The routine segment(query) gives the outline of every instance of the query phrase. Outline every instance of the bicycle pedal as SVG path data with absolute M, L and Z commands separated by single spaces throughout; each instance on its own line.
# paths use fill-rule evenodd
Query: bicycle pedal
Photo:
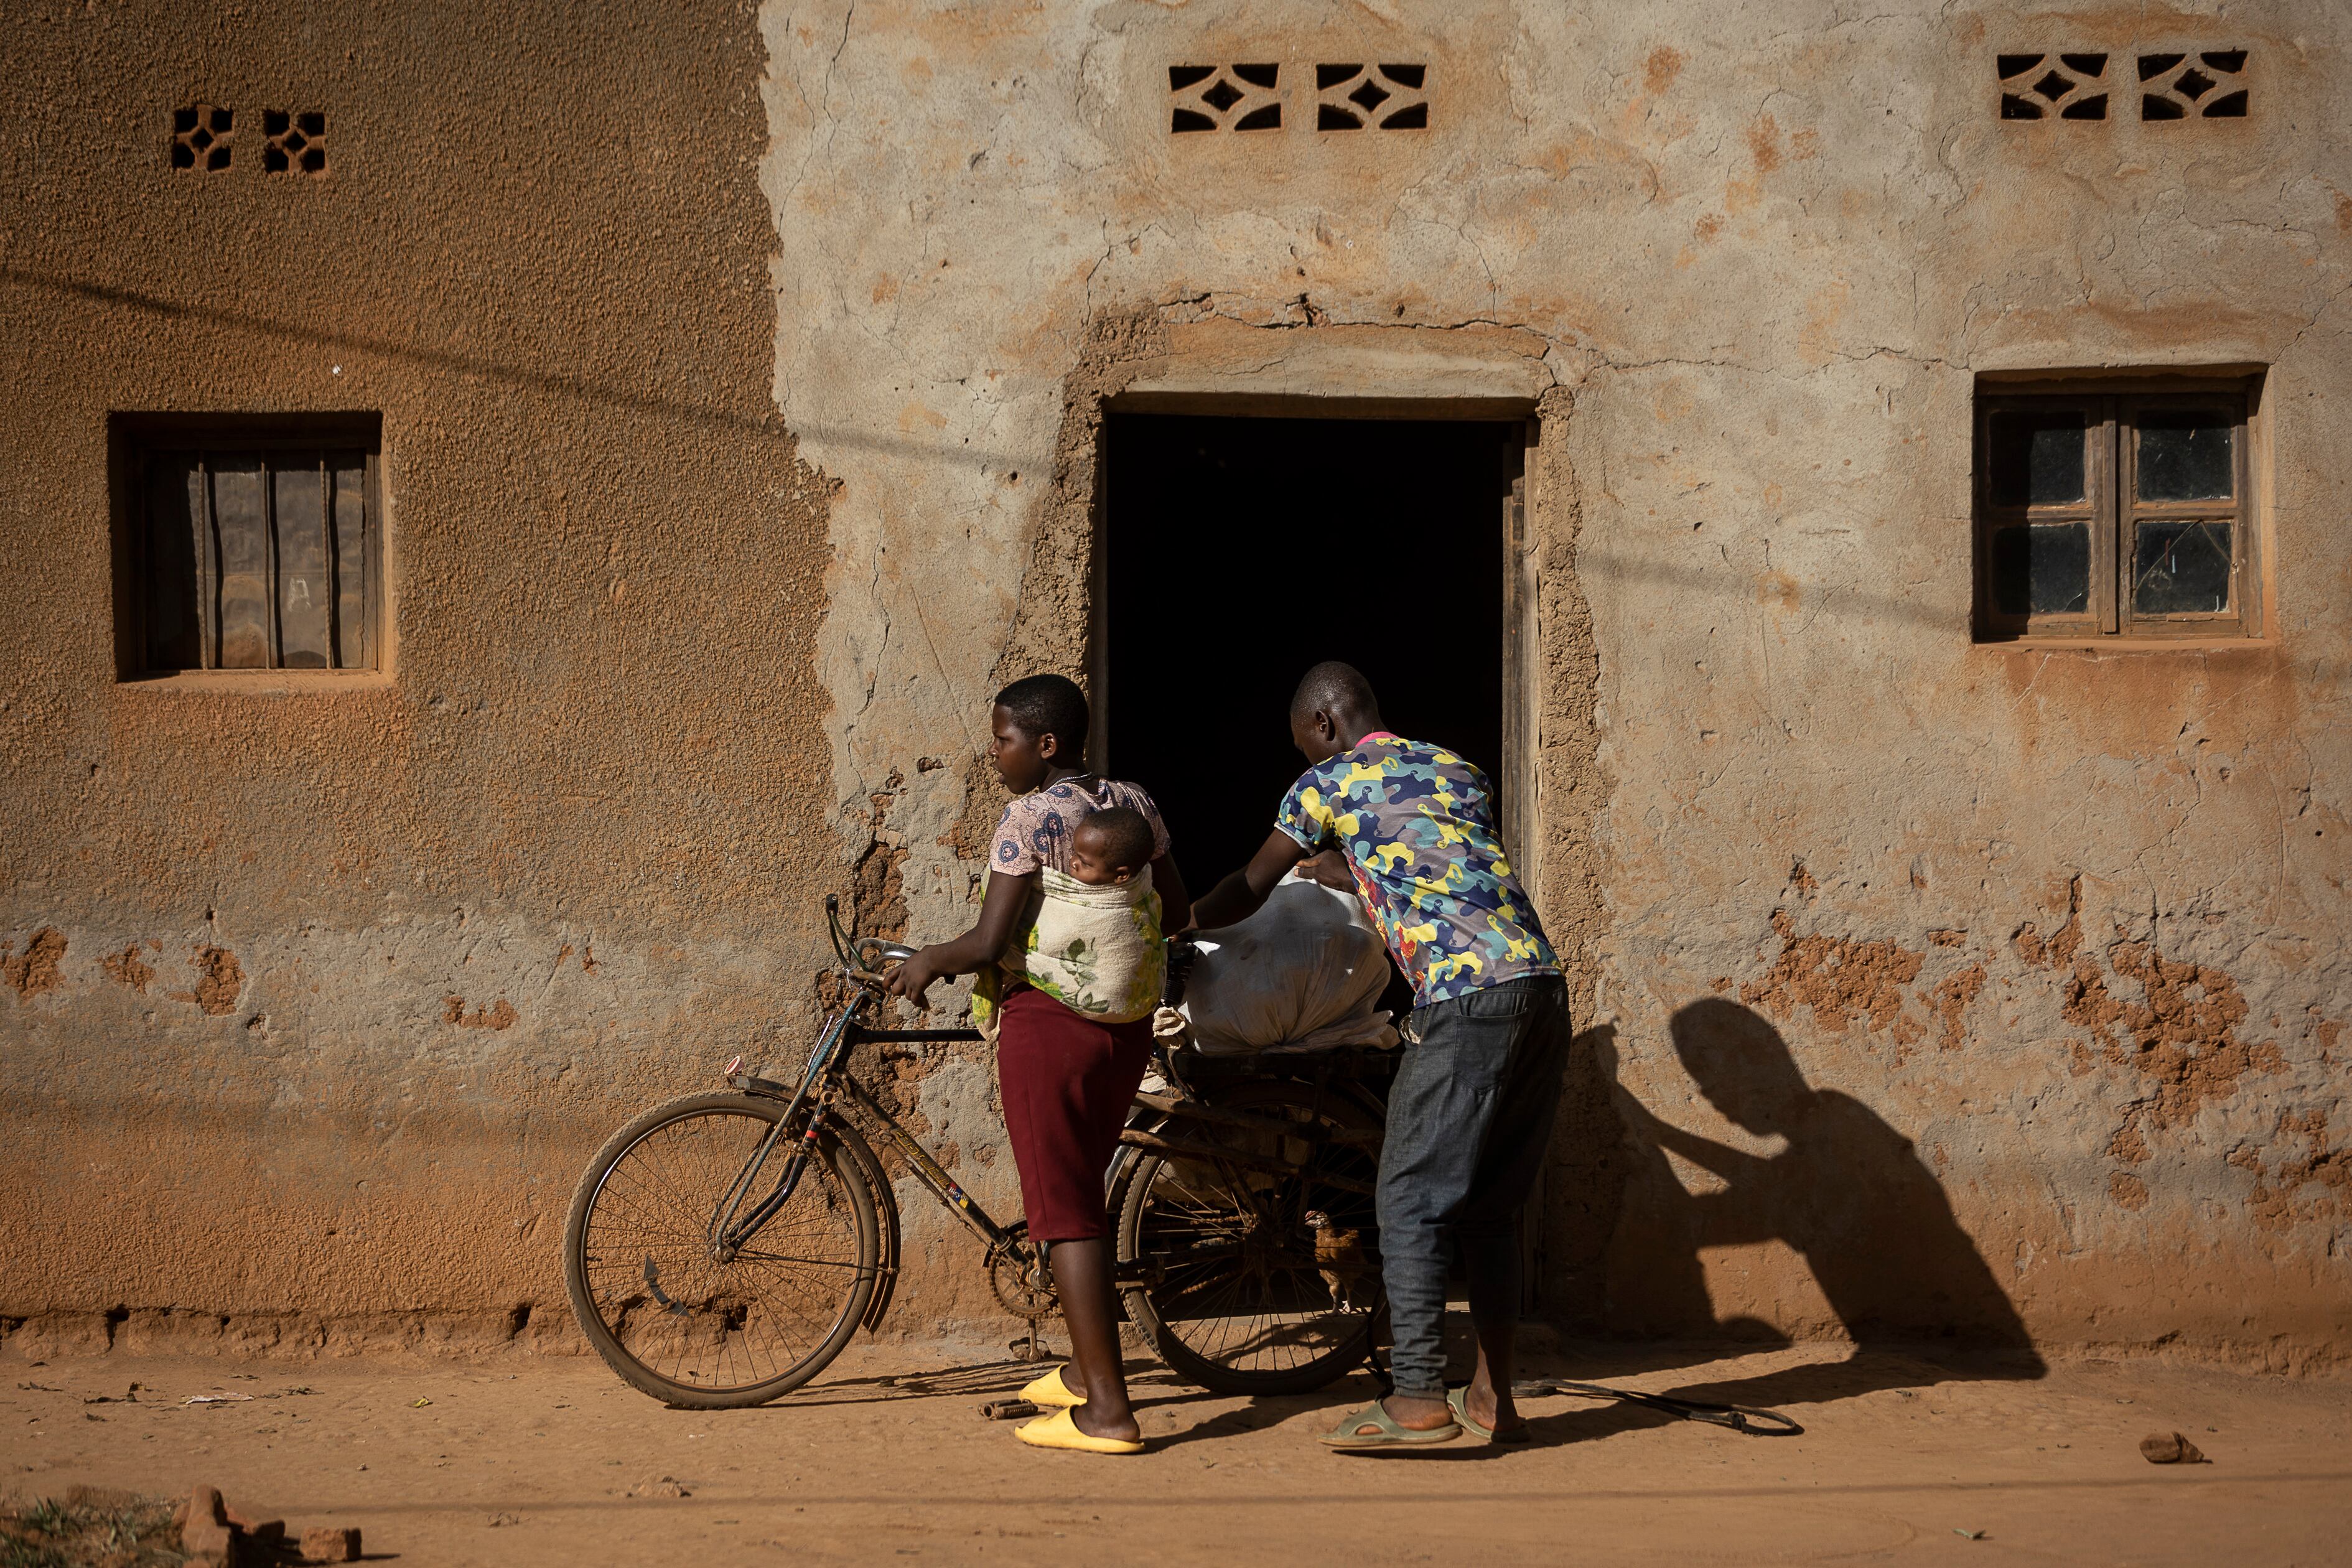
M 1024 1418 L 1043 1414 L 1042 1407 L 1027 1399 L 1007 1398 L 985 1402 L 979 1408 L 979 1413 L 983 1420 L 999 1421 Z

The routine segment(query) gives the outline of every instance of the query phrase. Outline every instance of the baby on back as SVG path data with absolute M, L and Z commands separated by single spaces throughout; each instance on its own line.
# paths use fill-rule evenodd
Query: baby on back
M 1148 867 L 1155 853 L 1154 835 L 1149 820 L 1139 812 L 1126 807 L 1110 807 L 1089 812 L 1072 836 L 1069 858 L 1073 879 L 1090 887 L 1127 885 L 1139 873 L 1149 879 Z
M 1067 874 L 1046 865 L 1040 868 L 1035 911 L 998 962 L 1001 980 L 984 976 L 975 994 L 975 1018 L 988 1034 L 1002 986 L 1022 981 L 1082 1015 L 1113 1024 L 1150 1016 L 1163 995 L 1166 960 L 1160 897 L 1153 889 L 1150 865 L 1157 848 L 1151 822 L 1139 812 L 1124 806 L 1090 811 L 1070 835 Z

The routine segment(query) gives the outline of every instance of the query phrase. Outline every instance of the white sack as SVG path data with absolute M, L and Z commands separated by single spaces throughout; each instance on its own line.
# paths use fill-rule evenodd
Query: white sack
M 1398 1043 L 1390 1017 L 1376 1006 L 1391 973 L 1384 942 L 1359 898 L 1295 876 L 1279 884 L 1258 912 L 1235 925 L 1200 933 L 1181 1009 L 1198 1048 L 1208 1054 L 1236 1054 L 1271 1049 L 1312 1050 L 1360 1045 L 1391 1047 Z

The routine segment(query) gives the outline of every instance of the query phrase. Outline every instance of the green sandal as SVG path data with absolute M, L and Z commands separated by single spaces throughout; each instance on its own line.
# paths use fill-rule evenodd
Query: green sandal
M 1524 1424 L 1499 1436 L 1495 1431 L 1477 1423 L 1467 1412 L 1467 1384 L 1449 1391 L 1447 1400 L 1456 1421 L 1463 1430 L 1489 1443 L 1523 1444 L 1531 1440 L 1531 1436 Z
M 1380 1400 L 1344 1419 L 1338 1427 L 1318 1435 L 1318 1441 L 1337 1450 L 1366 1450 L 1394 1447 L 1428 1446 L 1450 1441 L 1461 1436 L 1463 1428 L 1456 1423 L 1424 1430 L 1404 1428 L 1395 1421 Z M 1368 1425 L 1377 1429 L 1370 1435 L 1361 1434 L 1359 1429 Z

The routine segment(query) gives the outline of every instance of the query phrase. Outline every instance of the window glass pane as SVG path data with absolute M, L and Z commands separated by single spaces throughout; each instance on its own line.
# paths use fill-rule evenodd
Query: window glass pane
M 342 668 L 365 668 L 368 661 L 364 605 L 365 581 L 364 456 L 357 451 L 329 454 L 333 481 L 332 514 L 338 583 L 337 626 L 337 664 Z
M 2085 496 L 2085 419 L 2082 412 L 2008 410 L 1992 413 L 1990 419 L 1990 468 L 1991 502 L 1998 506 L 2079 504 Z
M 202 474 L 194 455 L 173 454 L 157 456 L 150 464 L 146 518 L 147 626 L 146 667 L 157 670 L 196 669 L 202 665 L 202 632 L 199 611 L 201 573 Z
M 257 668 L 269 666 L 268 560 L 261 460 L 252 454 L 218 454 L 212 458 L 213 505 L 219 567 L 219 667 L 226 668 Z
M 2162 521 L 2138 522 L 2135 531 L 2133 611 L 2140 615 L 2227 612 L 2232 562 L 2232 525 L 2226 521 Z
M 281 665 L 296 668 L 326 668 L 331 665 L 332 578 L 330 571 L 322 474 L 316 455 L 295 452 L 274 456 L 271 474 L 278 552 L 278 580 Z
M 1994 534 L 1991 566 L 1993 596 L 2000 614 L 2012 617 L 2086 613 L 2088 605 L 2090 541 L 2087 523 L 2081 521 L 2003 528 Z
M 2233 458 L 2235 418 L 2221 409 L 2156 410 L 2144 410 L 2137 417 L 2137 494 L 2140 500 L 2152 501 L 2224 499 L 2234 495 Z

